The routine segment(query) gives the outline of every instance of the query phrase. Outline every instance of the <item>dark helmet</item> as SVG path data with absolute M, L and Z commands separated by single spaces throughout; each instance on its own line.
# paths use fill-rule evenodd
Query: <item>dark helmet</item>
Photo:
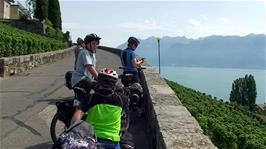
M 111 68 L 104 68 L 99 72 L 98 77 L 98 83 L 104 87 L 110 88 L 111 87 L 115 87 L 116 84 L 118 80 L 118 75 L 116 71 Z
M 101 38 L 95 34 L 93 33 L 88 35 L 84 38 L 85 45 L 86 44 L 87 44 L 92 41 L 94 41 L 94 40 L 99 42 L 99 41 Z
M 77 37 L 77 44 L 80 45 L 85 42 L 83 40 L 83 39 L 79 37 L 78 39 Z
M 129 37 L 128 42 L 128 44 L 133 44 L 137 46 L 138 46 L 139 42 L 140 43 L 138 39 L 134 37 Z

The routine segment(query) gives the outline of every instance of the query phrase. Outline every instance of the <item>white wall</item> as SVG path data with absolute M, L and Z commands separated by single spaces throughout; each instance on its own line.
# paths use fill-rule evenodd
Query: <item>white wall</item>
M 3 19 L 9 19 L 10 17 L 10 5 L 7 1 L 3 0 L 0 0 L 0 18 Z

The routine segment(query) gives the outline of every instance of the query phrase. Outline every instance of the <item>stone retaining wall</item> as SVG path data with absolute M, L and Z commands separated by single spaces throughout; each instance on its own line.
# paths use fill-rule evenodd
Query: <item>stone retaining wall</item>
M 144 89 L 145 108 L 147 127 L 147 132 L 152 137 L 145 140 L 151 142 L 152 149 L 214 149 L 218 149 L 212 143 L 208 137 L 203 134 L 203 132 L 198 123 L 195 119 L 190 113 L 182 104 L 171 88 L 167 84 L 163 78 L 146 62 L 143 66 L 147 68 L 140 74 L 140 79 Z M 120 54 L 121 50 L 111 48 L 103 47 L 101 49 L 115 53 Z
M 103 46 L 99 46 L 98 48 L 104 50 L 115 54 L 120 55 L 121 51 L 121 49 L 113 48 Z
M 146 89 L 144 88 L 147 95 L 146 96 L 148 104 L 146 108 L 147 110 L 148 116 L 147 116 L 149 124 L 150 131 L 152 135 L 152 144 L 154 149 L 182 149 L 186 148 L 209 149 L 214 149 L 216 148 L 212 143 L 208 137 L 203 134 L 203 132 L 198 123 L 195 119 L 186 108 L 182 104 L 171 88 L 167 84 L 163 78 L 154 70 L 155 69 L 147 64 L 145 66 L 147 69 L 144 70 Z
M 41 22 L 34 20 L 27 21 L 29 22 L 27 23 L 19 20 L 13 19 L 0 19 L 0 22 L 8 24 L 10 24 L 10 25 L 23 30 L 34 33 L 41 34 L 45 34 L 45 30 L 44 26 Z
M 26 55 L 9 57 L 4 57 L 0 58 L 0 76 L 2 77 L 6 77 L 22 72 L 26 70 L 32 69 L 34 67 L 44 64 L 54 62 L 65 57 L 67 55 L 71 54 L 73 51 L 74 46 L 69 48 L 50 52 L 35 54 Z

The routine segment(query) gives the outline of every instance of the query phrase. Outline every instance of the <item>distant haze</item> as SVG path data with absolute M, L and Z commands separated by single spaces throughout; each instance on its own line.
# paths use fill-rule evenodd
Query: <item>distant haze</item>
M 265 48 L 266 36 L 263 34 L 248 34 L 250 35 L 239 37 L 241 36 L 218 36 L 214 35 L 203 38 L 197 39 L 189 39 L 185 37 L 170 37 L 166 36 L 161 39 L 161 65 L 166 66 L 172 66 L 195 67 L 207 67 L 224 68 L 259 69 L 266 69 L 266 59 Z M 150 37 L 144 40 L 141 40 L 141 43 L 136 52 L 138 54 L 142 57 L 147 58 L 149 62 L 153 65 L 158 65 L 158 46 L 157 41 L 154 37 Z M 126 43 L 125 43 L 117 47 L 121 49 L 126 48 Z

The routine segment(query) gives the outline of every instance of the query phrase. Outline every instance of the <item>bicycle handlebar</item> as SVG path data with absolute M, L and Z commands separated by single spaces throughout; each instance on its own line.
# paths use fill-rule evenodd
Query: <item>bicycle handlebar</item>
M 145 67 L 139 66 L 141 67 L 137 67 L 137 69 L 141 69 L 142 70 L 147 68 Z M 122 69 L 127 68 L 122 66 L 122 68 L 120 65 L 119 69 Z

